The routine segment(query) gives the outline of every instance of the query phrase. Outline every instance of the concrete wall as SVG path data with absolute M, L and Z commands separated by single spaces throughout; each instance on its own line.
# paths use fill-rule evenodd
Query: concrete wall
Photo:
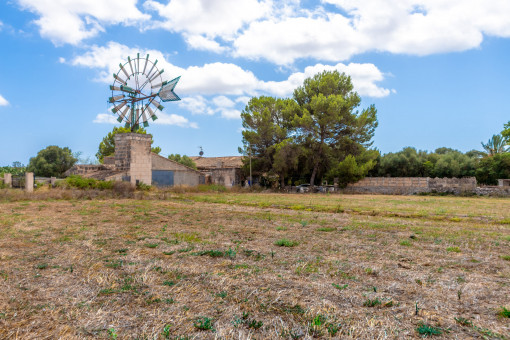
M 201 174 L 188 171 L 175 171 L 174 174 L 174 185 L 194 186 L 198 186 L 199 184 L 199 179 L 201 175 Z
M 441 192 L 458 194 L 465 193 L 475 193 L 477 185 L 475 177 L 463 178 L 439 178 L 417 177 L 367 177 L 356 183 L 349 185 L 342 191 L 346 193 L 369 193 L 392 194 L 414 194 L 428 192 Z
M 223 185 L 226 187 L 231 187 L 234 185 L 241 185 L 241 173 L 240 169 L 234 168 L 220 168 L 216 169 L 208 169 L 201 172 L 206 176 L 206 184 L 214 184 Z
M 115 134 L 115 166 L 118 171 L 128 171 L 128 175 L 132 184 L 135 185 L 137 181 L 150 185 L 152 181 L 152 161 L 150 148 L 151 144 L 152 136 L 147 134 L 126 133 Z
M 198 171 L 183 165 L 179 163 L 168 159 L 159 155 L 153 153 L 151 154 L 152 162 L 152 170 L 162 170 L 173 171 L 174 175 L 174 185 L 193 186 L 199 185 L 200 179 L 203 175 Z

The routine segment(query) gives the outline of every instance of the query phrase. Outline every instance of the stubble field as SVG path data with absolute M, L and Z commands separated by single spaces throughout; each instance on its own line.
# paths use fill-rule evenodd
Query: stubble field
M 510 199 L 497 198 L 463 197 L 215 193 L 171 193 L 164 199 L 116 199 L 68 200 L 35 199 L 24 201 L 0 200 L 0 339 L 74 339 L 72 338 L 135 339 L 306 339 L 312 338 L 395 339 L 424 337 L 462 339 L 510 339 Z

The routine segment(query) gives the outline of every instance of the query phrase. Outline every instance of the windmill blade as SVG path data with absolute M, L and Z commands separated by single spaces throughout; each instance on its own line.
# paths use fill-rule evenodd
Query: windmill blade
M 113 77 L 122 84 L 126 85 L 126 81 L 119 77 L 117 74 L 113 74 Z
M 126 86 L 122 86 L 121 85 L 120 90 L 124 92 L 133 93 L 133 94 L 137 92 L 136 91 L 130 87 Z
M 133 67 L 131 63 L 131 59 L 128 55 L 128 60 L 130 67 L 132 75 L 133 73 L 134 75 Z
M 164 71 L 164 69 L 160 70 L 162 71 L 157 72 L 151 77 L 149 81 L 152 82 L 157 76 L 161 75 Z
M 142 109 L 142 118 L 144 127 L 148 127 L 149 123 L 148 125 L 147 118 L 145 112 L 146 111 Z
M 152 89 L 159 88 L 160 88 L 168 83 L 168 81 L 164 81 L 164 82 L 157 84 L 151 87 Z
M 117 119 L 118 122 L 122 122 L 123 119 L 124 121 L 124 116 L 125 118 L 127 112 L 128 112 L 130 108 L 129 104 L 128 106 L 126 106 L 122 113 L 121 113 Z
M 137 53 L 137 66 L 136 68 L 138 73 L 140 70 L 140 53 Z
M 109 102 L 111 103 L 115 103 L 114 102 L 119 100 L 125 98 L 125 95 L 116 95 L 118 96 L 111 97 L 109 98 Z
M 129 79 L 129 75 L 125 69 L 122 64 L 119 64 L 120 67 L 123 72 L 126 76 L 127 79 Z
M 135 118 L 135 123 L 137 124 L 139 123 L 140 113 L 140 107 L 138 106 L 135 110 L 136 113 Z
M 114 108 L 112 110 L 113 113 L 117 113 L 120 109 L 126 105 L 126 102 L 123 102 L 119 105 L 114 105 Z
M 117 86 L 110 85 L 110 90 L 115 91 L 121 91 L 121 87 L 117 87 Z
M 132 122 L 131 117 L 133 115 L 129 114 L 125 116 L 125 121 L 126 119 L 127 124 L 131 124 L 131 120 Z M 130 111 L 133 112 L 134 108 L 132 106 Z
M 152 98 L 150 102 L 148 103 L 154 105 L 158 110 L 162 111 L 164 108 L 165 107 L 161 105 L 160 102 L 159 102 L 153 98 Z
M 146 106 L 146 108 L 149 112 L 150 119 L 151 118 L 154 122 L 157 118 L 157 117 L 149 105 L 148 103 Z
M 157 59 L 156 59 L 150 70 L 147 74 L 148 75 L 150 75 L 155 67 L 158 61 Z M 149 78 L 149 76 L 146 77 Z
M 163 85 L 158 93 L 159 97 L 161 98 L 163 102 L 172 101 L 178 101 L 181 99 L 175 94 L 174 89 L 180 79 L 180 76 L 168 82 L 167 84 Z
M 143 74 L 145 74 L 146 69 L 149 58 L 149 54 L 147 54 L 145 63 L 143 71 Z

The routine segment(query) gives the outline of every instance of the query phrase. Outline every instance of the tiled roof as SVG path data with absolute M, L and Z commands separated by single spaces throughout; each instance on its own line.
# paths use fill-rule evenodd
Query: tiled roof
M 196 163 L 198 169 L 226 168 L 241 168 L 243 164 L 242 161 L 242 156 L 237 156 L 215 157 L 207 157 L 193 156 L 189 157 Z

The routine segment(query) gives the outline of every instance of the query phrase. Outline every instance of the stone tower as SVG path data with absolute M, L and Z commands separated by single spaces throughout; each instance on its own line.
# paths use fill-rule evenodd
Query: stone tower
M 137 182 L 151 185 L 152 179 L 151 143 L 152 136 L 148 134 L 128 133 L 119 133 L 114 136 L 115 144 L 115 169 L 121 171 L 126 171 L 130 181 L 134 186 Z

